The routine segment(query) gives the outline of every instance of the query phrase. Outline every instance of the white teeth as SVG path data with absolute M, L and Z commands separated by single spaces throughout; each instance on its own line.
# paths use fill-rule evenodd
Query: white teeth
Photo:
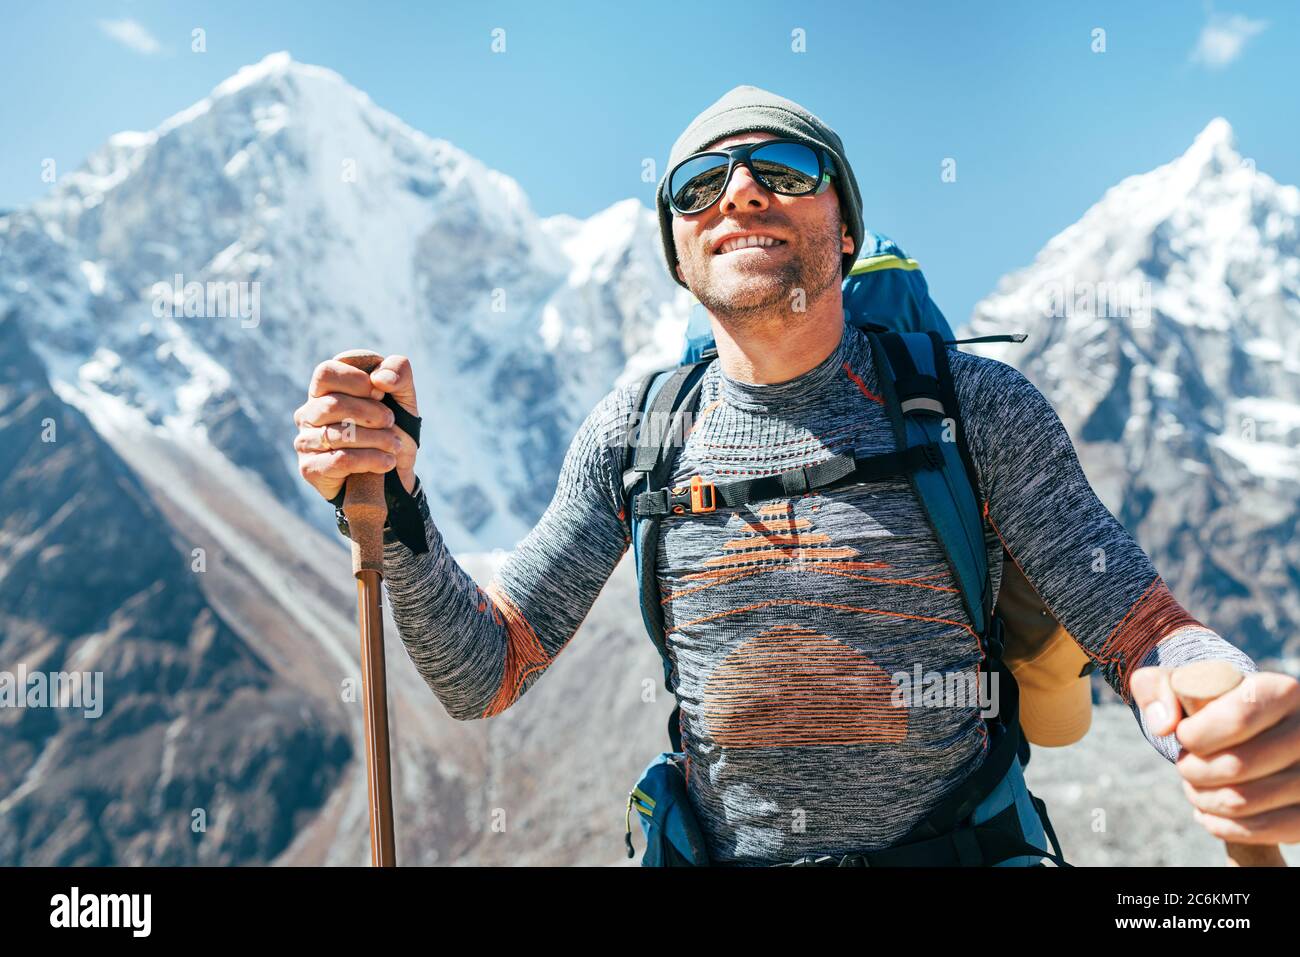
M 774 246 L 783 244 L 783 241 L 764 236 L 752 236 L 734 238 L 724 243 L 719 249 L 719 253 L 728 253 L 738 249 L 753 246 Z

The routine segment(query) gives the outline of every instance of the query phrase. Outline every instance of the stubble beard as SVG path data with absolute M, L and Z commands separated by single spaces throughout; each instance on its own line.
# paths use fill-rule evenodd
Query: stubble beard
M 729 271 L 724 279 L 715 278 L 710 271 L 701 270 L 702 281 L 692 292 L 709 313 L 729 327 L 746 330 L 770 324 L 776 328 L 797 327 L 806 316 L 806 307 L 830 290 L 841 284 L 842 256 L 837 243 L 818 243 L 808 255 L 791 257 L 777 268 L 747 271 Z M 797 309 L 796 290 L 803 290 L 802 309 Z

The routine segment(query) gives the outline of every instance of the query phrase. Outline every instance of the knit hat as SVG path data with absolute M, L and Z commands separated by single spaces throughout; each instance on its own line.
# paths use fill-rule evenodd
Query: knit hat
M 816 116 L 792 101 L 754 86 L 743 85 L 735 87 L 694 119 L 673 145 L 667 167 L 655 196 L 669 275 L 680 285 L 687 287 L 677 276 L 678 260 L 672 234 L 672 212 L 665 199 L 667 177 L 676 164 L 720 139 L 742 133 L 760 131 L 805 142 L 810 146 L 826 148 L 832 156 L 836 177 L 834 181 L 843 217 L 854 243 L 854 252 L 843 256 L 843 275 L 847 276 L 861 250 L 864 234 L 859 189 L 839 136 Z

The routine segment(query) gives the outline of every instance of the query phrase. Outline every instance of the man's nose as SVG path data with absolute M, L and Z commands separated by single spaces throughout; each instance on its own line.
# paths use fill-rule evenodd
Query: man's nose
M 739 164 L 735 169 L 720 202 L 720 209 L 725 211 L 739 207 L 765 208 L 769 201 L 769 195 L 766 189 L 757 182 L 747 168 Z

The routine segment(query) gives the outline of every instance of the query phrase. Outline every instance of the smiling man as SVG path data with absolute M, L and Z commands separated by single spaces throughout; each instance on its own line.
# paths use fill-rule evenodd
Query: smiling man
M 666 516 L 652 561 L 678 702 L 690 805 L 714 864 L 771 865 L 817 856 L 837 859 L 894 846 L 981 766 L 991 745 L 978 705 L 890 708 L 888 676 L 916 667 L 946 675 L 976 675 L 985 657 L 933 529 L 906 479 L 897 477 Z M 671 459 L 671 486 L 773 475 L 847 454 L 867 458 L 896 450 L 866 335 L 845 321 L 841 287 L 865 236 L 857 183 L 839 137 L 817 117 L 787 99 L 747 85 L 736 88 L 695 119 L 675 144 L 657 200 L 669 272 L 707 308 L 719 353 L 701 379 L 697 416 Z M 1169 668 L 1196 660 L 1223 659 L 1254 673 L 1251 660 L 1180 607 L 1143 552 L 1088 487 L 1065 430 L 1044 397 L 1017 370 L 993 360 L 952 352 L 952 376 L 985 506 L 984 539 L 995 595 L 1007 555 L 1133 713 L 1150 744 L 1181 767 L 1189 798 L 1211 832 L 1249 843 L 1300 840 L 1300 693 L 1287 675 L 1250 674 L 1242 687 L 1183 722 L 1168 681 Z M 409 656 L 449 714 L 464 720 L 497 715 L 521 698 L 571 639 L 629 544 L 623 489 L 624 450 L 636 387 L 615 388 L 587 416 L 567 452 L 552 504 L 485 589 L 480 589 L 447 551 L 414 474 L 417 405 L 408 362 L 395 355 L 370 377 L 334 360 L 320 365 L 297 417 L 301 472 L 327 500 L 336 498 L 348 473 L 388 471 L 392 516 L 384 567 L 393 613 Z

